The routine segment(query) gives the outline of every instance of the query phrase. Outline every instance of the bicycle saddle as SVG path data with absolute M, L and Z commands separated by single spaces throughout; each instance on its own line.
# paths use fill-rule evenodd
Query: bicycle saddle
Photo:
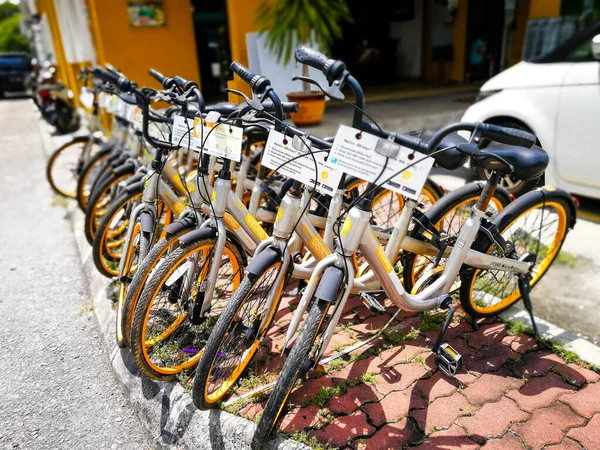
M 466 163 L 469 157 L 460 152 L 455 148 L 450 149 L 432 156 L 435 159 L 436 165 L 449 170 L 454 170 L 460 167 Z M 439 145 L 437 149 L 442 149 L 448 147 L 452 147 L 468 142 L 456 133 L 445 137 Z M 421 139 L 426 145 L 440 128 L 418 131 L 414 131 L 407 134 L 410 136 Z
M 537 146 L 527 148 L 496 143 L 492 143 L 472 157 L 471 161 L 473 165 L 485 169 L 492 170 L 494 169 L 504 173 L 508 173 L 517 178 L 525 181 L 537 178 L 542 174 L 549 164 L 549 157 L 545 150 Z M 513 171 L 500 161 L 490 156 L 491 153 L 502 158 L 514 167 Z

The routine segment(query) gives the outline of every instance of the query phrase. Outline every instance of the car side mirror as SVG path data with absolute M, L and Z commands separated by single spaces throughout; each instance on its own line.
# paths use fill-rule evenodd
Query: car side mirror
M 592 54 L 595 60 L 600 61 L 600 34 L 598 34 L 592 39 L 592 43 L 591 47 L 592 51 Z

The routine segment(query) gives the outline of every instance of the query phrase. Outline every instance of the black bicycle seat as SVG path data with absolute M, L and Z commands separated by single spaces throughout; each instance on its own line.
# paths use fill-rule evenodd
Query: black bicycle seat
M 549 157 L 545 150 L 537 146 L 527 148 L 496 143 L 490 143 L 486 148 L 472 156 L 471 161 L 474 166 L 489 170 L 497 170 L 503 173 L 509 173 L 518 179 L 525 181 L 537 178 L 542 175 L 549 163 Z M 493 157 L 492 154 L 500 157 L 513 166 L 514 170 L 512 171 L 501 161 Z

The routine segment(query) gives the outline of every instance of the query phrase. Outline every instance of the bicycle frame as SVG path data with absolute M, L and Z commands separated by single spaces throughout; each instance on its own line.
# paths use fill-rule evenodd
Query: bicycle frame
M 295 334 L 323 273 L 327 267 L 334 265 L 345 270 L 346 276 L 333 316 L 326 330 L 317 360 L 321 357 L 331 339 L 347 300 L 350 294 L 383 288 L 390 299 L 398 308 L 413 312 L 426 311 L 440 306 L 446 297 L 456 279 L 463 264 L 482 269 L 500 269 L 517 273 L 527 273 L 530 269 L 530 263 L 495 256 L 475 251 L 471 247 L 480 229 L 481 220 L 486 213 L 475 206 L 471 209 L 470 216 L 462 227 L 455 246 L 447 249 L 444 255 L 448 257 L 442 274 L 435 282 L 416 295 L 410 295 L 404 289 L 390 259 L 394 257 L 401 248 L 417 254 L 436 256 L 438 252 L 437 248 L 430 244 L 407 236 L 408 227 L 416 202 L 412 200 L 407 200 L 405 207 L 393 230 L 391 238 L 384 251 L 369 222 L 371 212 L 353 208 L 349 213 L 340 231 L 341 243 L 338 248 L 344 253 L 336 252 L 320 261 L 315 267 L 301 300 L 288 327 L 286 342 Z M 359 248 L 372 271 L 356 279 L 354 269 L 348 260 Z

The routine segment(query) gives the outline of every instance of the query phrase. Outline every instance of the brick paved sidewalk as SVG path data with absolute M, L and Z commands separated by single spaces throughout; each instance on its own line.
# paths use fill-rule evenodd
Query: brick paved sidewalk
M 400 315 L 388 331 L 371 343 L 325 366 L 325 373 L 313 373 L 291 396 L 291 409 L 282 422 L 280 430 L 316 447 L 354 449 L 358 450 L 415 448 L 422 449 L 582 449 L 600 449 L 600 376 L 593 371 L 565 361 L 549 350 L 538 350 L 534 339 L 500 323 L 487 322 L 475 333 L 465 317 L 459 312 L 447 335 L 448 342 L 463 355 L 463 370 L 452 380 L 437 370 L 430 348 L 445 315 Z M 269 333 L 270 341 L 234 396 L 247 392 L 274 379 L 284 359 L 279 353 L 292 312 L 300 299 L 288 296 L 283 301 L 285 308 L 279 311 L 274 328 Z M 350 298 L 328 354 L 370 337 L 391 318 L 391 314 L 375 315 L 363 306 L 358 297 Z M 259 394 L 246 401 L 237 402 L 226 409 L 256 421 L 262 410 L 266 396 Z M 388 311 L 395 311 L 388 302 Z

